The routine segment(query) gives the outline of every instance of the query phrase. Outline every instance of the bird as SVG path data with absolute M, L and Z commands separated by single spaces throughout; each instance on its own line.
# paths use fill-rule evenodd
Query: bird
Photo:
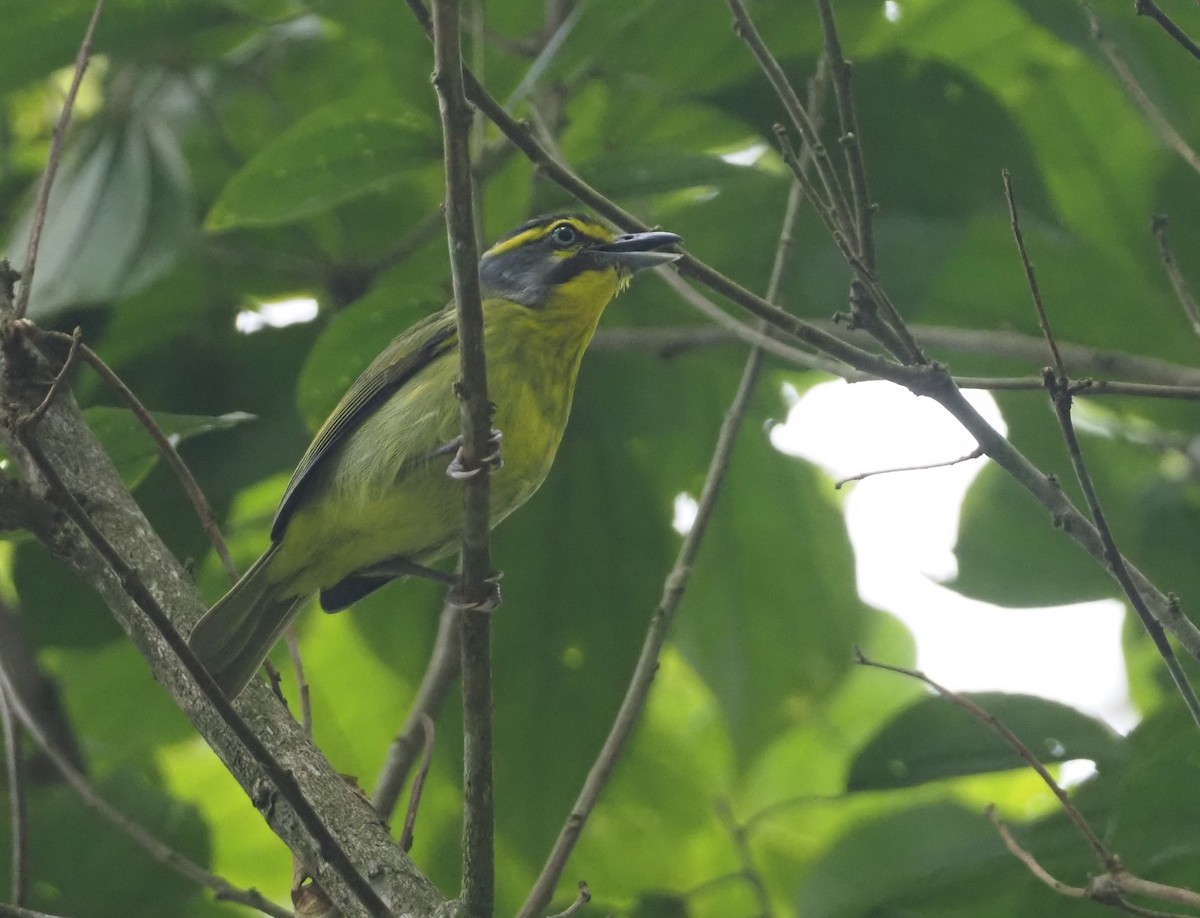
M 392 580 L 416 574 L 452 584 L 454 578 L 429 566 L 455 549 L 462 535 L 464 508 L 458 456 L 461 407 L 455 391 L 460 369 L 456 313 L 453 302 L 396 337 L 355 381 L 319 429 L 287 485 L 272 525 L 269 546 L 227 593 L 202 616 L 189 635 L 188 644 L 227 698 L 237 698 L 307 598 L 316 592 L 325 611 L 340 611 Z M 532 496 L 548 475 L 566 426 L 582 356 L 606 307 L 638 271 L 675 261 L 681 236 L 660 231 L 619 234 L 585 213 L 558 213 L 532 218 L 497 240 L 480 258 L 484 347 L 497 453 L 491 459 L 490 522 L 493 527 Z

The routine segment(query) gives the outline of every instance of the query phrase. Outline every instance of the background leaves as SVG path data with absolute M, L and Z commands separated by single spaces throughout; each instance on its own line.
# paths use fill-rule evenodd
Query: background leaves
M 109 0 L 46 231 L 32 307 L 39 323 L 83 333 L 179 440 L 245 567 L 264 546 L 278 496 L 313 427 L 390 337 L 448 297 L 430 47 L 402 3 L 278 0 Z M 898 677 L 852 666 L 855 644 L 882 661 L 912 663 L 912 639 L 894 619 L 861 603 L 837 497 L 821 473 L 772 449 L 766 429 L 784 413 L 779 373 L 769 371 L 745 430 L 644 720 L 559 890 L 564 905 L 585 876 L 597 898 L 590 914 L 742 916 L 763 910 L 745 872 L 762 877 L 774 913 L 807 916 L 1089 914 L 1099 907 L 1055 898 L 1006 853 L 980 809 L 992 800 L 1063 881 L 1082 883 L 1095 864 L 1040 786 L 978 725 Z M 1060 339 L 1194 366 L 1197 343 L 1162 274 L 1148 219 L 1167 210 L 1184 273 L 1200 281 L 1200 198 L 1196 178 L 1163 147 L 1098 56 L 1075 4 L 998 0 L 843 0 L 834 5 L 854 74 L 863 144 L 878 214 L 882 278 L 906 318 L 953 330 L 1037 332 L 1004 210 L 998 170 L 1011 170 L 1042 286 Z M 495 533 L 507 600 L 496 624 L 499 914 L 518 908 L 607 730 L 680 539 L 671 522 L 677 497 L 697 493 L 745 352 L 730 345 L 667 355 L 606 345 L 587 357 L 561 456 L 541 493 Z M 686 236 L 688 249 L 755 291 L 765 289 L 788 185 L 771 130 L 782 114 L 718 2 L 579 3 L 566 19 L 547 23 L 542 0 L 489 4 L 469 54 L 494 94 L 548 135 L 583 175 L 645 219 Z M 58 686 L 97 787 L 175 845 L 230 879 L 285 899 L 290 858 L 156 687 L 97 599 L 26 538 L 0 549 L 0 594 Z M 1100 770 L 1074 792 L 1082 808 L 1131 865 L 1162 881 L 1196 885 L 1194 737 L 1136 632 L 1127 639 L 1133 694 L 1146 719 L 1128 738 L 1044 698 L 978 697 L 1052 761 L 1089 758 Z M 314 695 L 317 739 L 332 761 L 369 789 L 421 675 L 441 600 L 426 584 L 396 584 L 339 617 L 308 612 L 299 624 Z M 1085 451 L 1124 551 L 1192 612 L 1200 503 L 1195 462 L 1196 403 L 1121 399 L 1086 408 Z M 975 483 L 962 512 L 957 589 L 1010 607 L 1114 596 L 1113 586 L 1006 477 L 989 467 Z M 236 914 L 150 867 L 53 781 L 34 790 L 34 906 L 75 916 L 129 914 L 128 902 L 153 902 L 157 914 Z M 75 0 L 6 11 L 6 54 L 0 56 L 0 205 L 7 256 L 19 260 L 60 85 L 92 6 Z M 214 600 L 227 583 L 180 491 L 132 419 L 94 379 L 81 375 L 75 391 L 154 523 Z M 1194 63 L 1130 10 L 1102 4 L 1106 29 L 1180 133 L 1197 143 Z M 457 888 L 461 741 L 453 700 L 442 717 L 413 856 L 449 895 Z M 534 213 L 577 205 L 485 130 L 479 137 L 483 237 L 492 239 Z M 801 316 L 823 319 L 844 306 L 848 272 L 814 215 L 803 213 L 782 301 Z M 821 48 L 815 13 L 785 0 L 759 0 L 751 13 L 801 90 Z M 1043 396 L 1011 392 L 999 398 L 1014 444 L 1070 490 L 1065 453 Z M 604 328 L 694 327 L 701 320 L 653 277 L 644 277 L 608 311 Z M 933 354 L 960 375 L 1035 374 L 1041 363 L 976 346 L 964 335 Z M 237 313 L 296 296 L 319 303 L 314 322 L 240 334 Z M 753 864 L 742 863 L 732 840 L 744 830 Z M 555 29 L 563 43 L 539 58 Z

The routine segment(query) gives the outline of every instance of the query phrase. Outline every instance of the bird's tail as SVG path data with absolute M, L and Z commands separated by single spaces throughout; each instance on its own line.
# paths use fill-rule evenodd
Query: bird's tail
M 296 613 L 301 597 L 280 595 L 284 584 L 272 582 L 269 576 L 271 562 L 278 547 L 275 543 L 198 622 L 188 638 L 188 644 L 228 698 L 234 699 L 251 680 L 272 648 Z

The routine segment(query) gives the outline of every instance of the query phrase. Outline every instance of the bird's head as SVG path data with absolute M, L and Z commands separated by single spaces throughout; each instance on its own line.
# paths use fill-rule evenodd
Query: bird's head
M 572 299 L 573 287 L 582 292 L 600 288 L 611 289 L 605 300 L 626 284 L 633 273 L 645 268 L 668 263 L 680 257 L 678 253 L 662 250 L 682 241 L 678 235 L 665 232 L 618 234 L 588 216 L 574 212 L 537 217 L 510 232 L 484 253 L 480 263 L 480 279 L 488 294 L 517 302 L 532 308 L 544 307 L 556 294 L 565 294 Z

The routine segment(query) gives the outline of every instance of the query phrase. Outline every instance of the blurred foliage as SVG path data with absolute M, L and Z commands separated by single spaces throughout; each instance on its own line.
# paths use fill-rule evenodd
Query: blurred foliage
M 448 297 L 431 48 L 402 3 L 374 0 L 109 0 L 54 194 L 31 309 L 36 321 L 67 332 L 77 325 L 176 438 L 222 521 L 240 566 L 263 549 L 276 500 L 313 427 L 387 340 Z M 1023 842 L 1063 881 L 1082 885 L 1096 864 L 1044 789 L 983 726 L 896 675 L 852 666 L 855 644 L 886 663 L 912 663 L 912 638 L 893 618 L 860 602 L 840 506 L 822 475 L 770 447 L 769 424 L 786 410 L 770 372 L 751 413 L 644 718 L 570 865 L 556 900 L 568 904 L 581 877 L 596 897 L 584 914 L 739 918 L 764 910 L 745 871 L 762 878 L 772 914 L 823 918 L 1097 914 L 1099 906 L 1056 898 L 1006 852 L 981 807 L 993 799 Z M 1097 54 L 1078 6 L 1068 0 L 841 0 L 834 5 L 854 71 L 862 142 L 878 216 L 881 275 L 905 316 L 926 325 L 1038 333 L 1009 231 L 998 171 L 1012 170 L 1028 239 L 1060 339 L 1190 364 L 1198 345 L 1167 283 L 1148 226 L 1151 213 L 1168 211 L 1182 269 L 1200 284 L 1200 182 L 1158 139 Z M 611 348 L 588 356 L 561 455 L 542 492 L 494 534 L 507 599 L 495 628 L 499 914 L 512 914 L 532 882 L 611 722 L 680 539 L 671 526 L 675 497 L 698 492 L 745 353 L 731 346 L 667 357 Z M 688 249 L 753 290 L 765 289 L 789 180 L 772 148 L 781 110 L 717 0 L 578 1 L 555 43 L 547 44 L 545 0 L 483 4 L 467 55 L 496 96 L 549 132 L 580 173 L 643 218 L 686 236 Z M 158 687 L 95 597 L 30 540 L 14 537 L 0 575 L 43 668 L 58 681 L 97 789 L 174 846 L 229 879 L 286 902 L 291 859 Z M 1200 744 L 1139 633 L 1126 640 L 1134 699 L 1146 719 L 1128 738 L 1063 705 L 1025 696 L 977 696 L 1050 762 L 1089 758 L 1099 769 L 1073 793 L 1098 830 L 1131 867 L 1164 882 L 1200 885 L 1194 793 Z M 336 767 L 370 787 L 416 687 L 435 633 L 441 595 L 426 583 L 383 589 L 343 616 L 308 613 L 299 621 L 320 744 Z M 1090 407 L 1084 449 L 1124 551 L 1189 609 L 1200 589 L 1200 502 L 1194 402 L 1114 400 Z M 154 864 L 53 780 L 32 788 L 34 907 L 75 917 L 242 914 Z M 956 589 L 1011 607 L 1115 596 L 1112 584 L 1003 473 L 986 468 L 963 506 Z M 8 257 L 19 260 L 64 81 L 92 0 L 6 8 L 6 54 L 0 57 L 0 211 Z M 75 391 L 154 524 L 215 600 L 226 581 L 177 483 L 113 393 L 81 374 Z M 1184 138 L 1200 143 L 1194 62 L 1128 5 L 1096 4 L 1138 77 Z M 461 737 L 454 701 L 441 716 L 413 857 L 449 895 L 458 889 Z M 535 213 L 574 204 L 485 127 L 481 222 L 489 240 Z M 783 300 L 802 316 L 824 318 L 843 306 L 849 273 L 813 213 L 803 213 Z M 801 93 L 821 47 L 816 12 L 786 0 L 758 0 L 750 10 Z M 999 399 L 1014 443 L 1073 493 L 1066 456 L 1044 396 L 1011 392 Z M 643 278 L 609 310 L 604 327 L 690 326 L 700 320 L 653 278 Z M 315 321 L 240 333 L 237 316 L 298 296 L 320 304 Z M 962 375 L 1033 374 L 1036 366 L 961 348 L 938 355 Z M 739 859 L 736 835 L 744 832 L 753 863 Z M 1196 33 L 1195 9 L 1177 8 Z

